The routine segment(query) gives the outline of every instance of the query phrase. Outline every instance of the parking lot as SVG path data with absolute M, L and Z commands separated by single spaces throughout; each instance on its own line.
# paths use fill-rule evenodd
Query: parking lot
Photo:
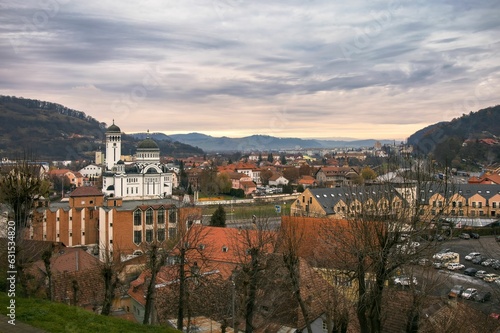
M 467 303 L 485 313 L 500 312 L 500 286 L 494 282 L 489 283 L 475 277 L 468 276 L 463 273 L 464 269 L 455 271 L 451 271 L 445 268 L 440 269 L 436 269 L 431 266 L 421 270 L 421 279 L 430 278 L 435 280 L 438 287 L 433 290 L 433 294 L 446 297 L 453 286 L 457 284 L 461 285 L 465 288 L 475 288 L 482 292 L 488 291 L 492 293 L 492 298 L 489 302 L 481 303 L 475 302 L 471 300 L 459 300 Z M 478 252 L 487 258 L 500 259 L 500 242 L 496 242 L 494 236 L 485 236 L 478 239 L 463 239 L 457 238 L 441 242 L 434 250 L 437 252 L 441 250 L 448 249 L 459 254 L 459 262 L 465 266 L 465 268 L 473 267 L 477 269 L 500 275 L 500 270 L 496 270 L 490 267 L 485 267 L 479 264 L 473 264 L 471 261 L 465 260 L 465 256 L 472 252 Z

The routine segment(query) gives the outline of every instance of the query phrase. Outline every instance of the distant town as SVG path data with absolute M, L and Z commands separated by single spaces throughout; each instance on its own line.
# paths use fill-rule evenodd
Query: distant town
M 96 151 L 94 160 L 49 161 L 2 159 L 1 240 L 16 240 L 15 265 L 4 271 L 16 271 L 16 295 L 41 298 L 83 308 L 96 314 L 119 317 L 132 322 L 193 332 L 400 332 L 413 325 L 423 332 L 452 331 L 466 313 L 475 332 L 500 326 L 490 313 L 500 313 L 500 277 L 494 271 L 500 268 L 500 250 L 495 241 L 500 233 L 500 162 L 474 166 L 469 170 L 463 170 L 417 154 L 413 146 L 405 143 L 381 144 L 363 148 L 299 149 L 204 154 L 187 157 L 162 156 L 157 142 L 148 135 L 138 143 L 134 155 L 124 155 L 122 149 L 122 129 L 114 123 L 105 130 L 104 151 Z M 481 260 L 471 266 L 466 256 L 467 248 Z M 478 144 L 499 145 L 498 139 L 492 139 Z M 450 283 L 464 288 L 452 294 Z M 464 275 L 465 263 L 473 274 Z M 453 324 L 442 322 L 447 317 Z

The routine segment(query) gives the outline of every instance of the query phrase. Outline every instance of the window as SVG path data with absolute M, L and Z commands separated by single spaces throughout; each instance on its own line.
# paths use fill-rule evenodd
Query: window
M 142 231 L 138 230 L 135 230 L 134 233 L 134 243 L 136 244 L 140 244 L 142 241 Z
M 457 207 L 457 202 L 455 201 L 452 202 L 452 206 L 453 208 Z
M 463 205 L 462 201 L 459 201 L 458 203 L 458 207 L 462 207 L 462 203 Z
M 152 225 L 153 223 L 153 211 L 150 207 L 146 212 L 146 224 L 148 225 Z
M 171 209 L 170 211 L 169 209 L 169 223 L 176 223 L 177 221 L 177 216 L 176 211 L 175 209 Z
M 435 202 L 434 200 L 432 206 L 435 207 L 437 206 L 436 200 Z
M 464 216 L 464 212 L 461 208 L 459 211 L 459 216 Z
M 164 208 L 160 208 L 158 211 L 158 216 L 157 223 L 160 224 L 164 224 L 165 222 L 165 212 Z
M 146 231 L 146 242 L 150 243 L 151 242 L 153 241 L 153 229 L 149 229 L 147 230 Z
M 165 229 L 163 228 L 157 230 L 157 239 L 160 243 L 161 242 L 165 240 Z
M 476 208 L 476 204 L 477 206 L 476 202 L 472 202 L 472 207 L 475 208 Z
M 496 208 L 496 202 L 493 202 L 492 204 L 492 208 Z
M 140 210 L 136 210 L 135 212 L 134 210 L 134 226 L 140 226 L 142 223 L 141 219 L 141 215 L 142 215 Z
M 177 231 L 176 233 L 177 228 L 173 227 L 169 227 L 171 228 L 168 228 L 168 234 L 169 232 L 168 237 L 170 239 L 175 239 L 176 237 Z
M 478 202 L 478 208 L 482 208 L 482 202 Z

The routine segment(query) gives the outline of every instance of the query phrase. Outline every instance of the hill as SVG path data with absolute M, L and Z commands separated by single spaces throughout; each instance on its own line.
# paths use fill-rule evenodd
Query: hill
M 106 124 L 86 115 L 84 112 L 71 109 L 59 104 L 43 101 L 0 95 L 0 157 L 16 158 L 23 157 L 26 153 L 31 154 L 40 159 L 63 160 L 94 159 L 94 152 L 104 148 L 104 143 Z M 162 141 L 159 145 L 162 155 L 171 155 L 178 156 L 204 153 L 201 149 L 195 148 L 185 144 L 168 141 Z M 134 154 L 136 145 L 141 140 L 131 136 L 123 135 L 123 143 L 122 150 L 124 154 Z
M 412 134 L 408 139 L 408 144 L 412 145 L 417 152 L 425 154 L 433 154 L 438 162 L 451 166 L 461 168 L 469 166 L 484 164 L 489 164 L 500 162 L 500 105 L 465 114 L 448 122 L 440 122 L 426 127 Z
M 373 146 L 377 140 L 358 140 L 352 141 L 330 140 L 303 139 L 297 138 L 281 138 L 264 135 L 254 135 L 241 138 L 215 137 L 199 133 L 191 133 L 187 134 L 174 134 L 169 136 L 173 139 L 188 144 L 199 147 L 206 151 L 255 151 L 276 150 L 287 149 L 310 148 L 321 148 L 350 147 L 357 148 L 365 146 Z M 385 140 L 381 143 L 392 143 L 392 141 Z
M 124 319 L 99 315 L 81 308 L 34 298 L 29 298 L 16 297 L 16 322 L 23 322 L 32 326 L 42 329 L 47 332 L 96 332 L 117 333 L 126 332 L 133 333 L 137 332 L 166 333 L 174 333 L 179 331 L 171 328 L 165 327 L 145 325 L 128 321 Z M 3 304 L 9 304 L 9 299 L 5 293 L 0 293 L 0 299 Z M 12 332 L 21 332 L 21 329 L 16 330 L 14 326 Z

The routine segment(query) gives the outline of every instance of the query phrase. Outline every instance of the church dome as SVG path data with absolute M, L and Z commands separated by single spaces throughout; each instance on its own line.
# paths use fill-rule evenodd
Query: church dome
M 111 126 L 107 128 L 107 132 L 116 132 L 121 133 L 121 129 L 116 125 L 115 126 L 114 121 L 113 119 L 113 124 Z
M 153 140 L 149 138 L 146 138 L 146 139 L 140 142 L 137 147 L 139 149 L 159 149 L 159 148 L 156 142 Z
M 124 165 L 124 161 L 123 160 L 119 160 L 117 163 L 117 165 Z

